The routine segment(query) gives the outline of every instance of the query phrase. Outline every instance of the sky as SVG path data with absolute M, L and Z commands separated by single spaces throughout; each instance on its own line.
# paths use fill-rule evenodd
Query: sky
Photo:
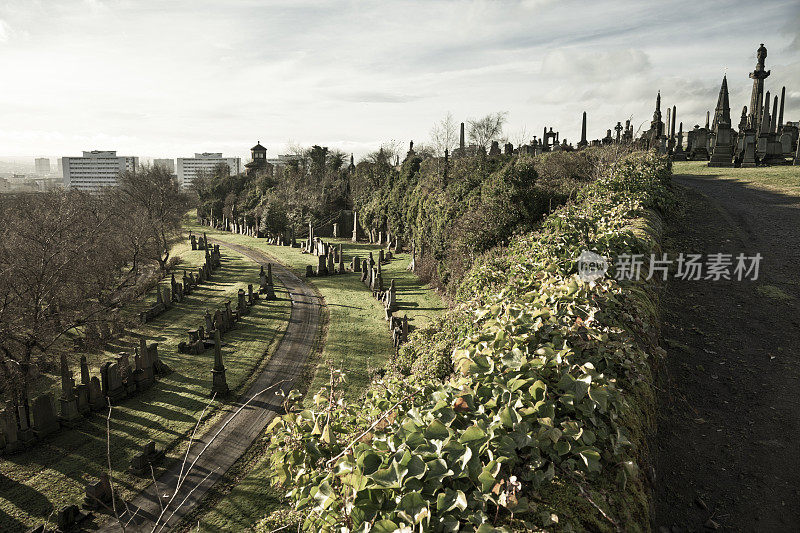
M 450 111 L 458 122 L 500 111 L 509 113 L 505 133 L 515 145 L 551 126 L 572 144 L 579 140 L 581 112 L 588 112 L 588 138 L 600 138 L 618 122 L 631 118 L 635 128 L 648 129 L 658 89 L 662 91 L 663 111 L 674 104 L 685 129 L 705 122 L 705 111 L 714 109 L 722 76 L 727 72 L 734 125 L 749 100 L 756 49 L 762 41 L 768 49 L 766 89 L 774 91 L 787 86 L 785 120 L 800 120 L 800 1 L 575 1 L 567 0 L 473 1 L 417 0 L 403 1 L 109 0 L 0 0 L 0 156 L 22 157 L 80 155 L 81 150 L 117 150 L 118 154 L 148 157 L 189 157 L 204 150 L 249 158 L 249 148 L 259 140 L 272 156 L 286 151 L 287 143 L 327 146 L 362 156 L 388 141 L 426 143 L 433 125 Z

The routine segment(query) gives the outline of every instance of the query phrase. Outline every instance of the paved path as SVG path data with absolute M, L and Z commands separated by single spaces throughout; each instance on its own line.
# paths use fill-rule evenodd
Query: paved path
M 273 273 L 287 289 L 292 300 L 291 314 L 286 332 L 262 373 L 239 400 L 223 407 L 225 414 L 192 447 L 187 464 L 191 463 L 210 441 L 214 439 L 185 478 L 177 495 L 160 520 L 165 532 L 175 525 L 200 502 L 205 494 L 247 449 L 278 412 L 282 410 L 282 398 L 273 392 L 279 389 L 288 392 L 294 387 L 317 340 L 321 324 L 321 306 L 318 298 L 311 288 L 289 270 L 258 250 L 210 239 L 224 247 L 228 247 L 260 264 L 273 263 Z M 134 518 L 126 528 L 127 532 L 152 531 L 162 512 L 153 484 L 127 504 Z M 174 493 L 182 464 L 177 464 L 157 479 L 160 494 Z M 253 400 L 235 417 L 236 412 L 249 398 L 276 383 L 282 383 Z M 117 532 L 122 530 L 116 521 L 110 520 L 99 531 Z M 131 515 L 126 513 L 121 519 L 127 523 Z M 256 305 L 270 305 L 262 302 Z
M 664 318 L 663 335 L 668 353 L 659 402 L 658 431 L 654 453 L 656 476 L 656 531 L 701 531 L 716 526 L 725 531 L 800 531 L 800 271 L 800 199 L 731 180 L 684 175 L 674 179 L 686 188 L 679 191 L 686 212 L 668 228 L 666 243 L 670 253 L 759 253 L 763 255 L 758 281 L 671 281 L 663 297 Z

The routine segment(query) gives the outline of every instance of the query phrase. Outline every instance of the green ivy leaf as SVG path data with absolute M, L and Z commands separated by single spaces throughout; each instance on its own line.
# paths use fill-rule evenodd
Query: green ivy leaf
M 483 429 L 482 429 L 476 425 L 473 425 L 466 429 L 458 440 L 458 442 L 463 444 L 480 440 L 484 439 L 486 436 L 486 434 Z

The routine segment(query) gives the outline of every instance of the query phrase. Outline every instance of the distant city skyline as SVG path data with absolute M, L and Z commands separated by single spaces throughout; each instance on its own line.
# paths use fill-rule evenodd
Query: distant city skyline
M 12 1 L 0 5 L 0 63 L 8 81 L 0 95 L 0 158 L 26 158 L 76 156 L 87 150 L 113 150 L 145 159 L 190 157 L 197 152 L 220 152 L 249 161 L 249 147 L 259 140 L 273 157 L 286 152 L 289 141 L 306 146 L 318 144 L 362 156 L 389 141 L 427 143 L 432 125 L 450 111 L 458 123 L 496 111 L 509 112 L 505 133 L 516 145 L 524 126 L 528 141 L 550 125 L 573 145 L 579 140 L 581 113 L 587 110 L 589 138 L 600 138 L 617 122 L 632 118 L 634 129 L 649 127 L 657 90 L 661 90 L 664 108 L 675 105 L 685 131 L 705 122 L 705 111 L 713 111 L 723 74 L 727 72 L 734 123 L 749 100 L 756 48 L 763 42 L 769 50 L 767 88 L 774 94 L 787 86 L 785 120 L 800 121 L 800 3 L 793 1 L 744 2 L 579 2 L 547 0 L 454 2 L 421 0 L 391 4 L 311 1 L 261 2 L 255 0 L 146 2 L 115 0 Z

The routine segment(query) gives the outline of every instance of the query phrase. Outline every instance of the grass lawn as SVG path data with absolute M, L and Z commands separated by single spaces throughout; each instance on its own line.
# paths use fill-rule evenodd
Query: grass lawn
M 178 354 L 177 343 L 188 338 L 186 332 L 203 324 L 205 310 L 213 311 L 229 299 L 235 308 L 237 290 L 250 284 L 258 285 L 259 265 L 229 250 L 223 250 L 222 265 L 214 274 L 212 280 L 201 285 L 188 297 L 146 325 L 131 330 L 107 352 L 89 353 L 93 373 L 110 353 L 123 350 L 131 351 L 141 335 L 159 344 L 159 357 L 173 369 L 172 374 L 162 378 L 149 390 L 114 407 L 111 424 L 111 457 L 117 487 L 126 499 L 151 482 L 126 473 L 131 458 L 150 440 L 154 440 L 159 448 L 167 447 L 169 458 L 179 457 L 185 449 L 184 437 L 191 432 L 209 400 L 213 349 L 198 355 Z M 82 500 L 86 483 L 95 480 L 97 475 L 106 471 L 106 416 L 96 413 L 73 430 L 62 430 L 29 450 L 0 460 L 0 532 L 21 531 L 46 519 L 51 511 Z M 222 349 L 229 386 L 237 393 L 243 391 L 251 379 L 266 362 L 284 331 L 290 312 L 288 296 L 282 286 L 276 283 L 278 301 L 260 300 L 232 331 L 224 335 Z M 200 264 L 204 252 L 188 250 L 188 245 L 180 245 L 176 250 L 187 266 Z M 58 393 L 60 386 L 46 380 L 38 385 L 41 391 L 53 386 Z M 75 354 L 71 361 L 76 373 L 80 354 Z M 206 425 L 217 415 L 207 414 Z M 140 302 L 133 307 L 147 305 Z
M 308 388 L 308 398 L 328 381 L 330 364 L 345 370 L 347 376 L 346 395 L 353 399 L 361 395 L 370 382 L 373 370 L 380 368 L 394 352 L 382 304 L 373 298 L 369 290 L 360 280 L 360 273 L 349 272 L 326 277 L 306 279 L 323 297 L 329 313 L 329 318 L 323 351 Z M 199 532 L 243 531 L 251 529 L 255 523 L 272 511 L 281 508 L 281 493 L 270 485 L 268 473 L 269 455 L 256 454 L 247 461 L 233 467 L 244 473 L 232 472 L 235 483 L 230 492 L 219 496 L 206 514 L 192 522 L 192 532 L 199 522 Z M 412 327 L 421 327 L 446 310 L 446 306 L 435 291 L 421 282 L 414 274 L 406 270 L 410 260 L 410 253 L 395 255 L 390 264 L 381 266 L 385 287 L 395 280 L 399 310 L 395 315 L 407 314 Z M 305 276 L 306 265 L 317 265 L 317 257 L 303 253 L 297 248 L 268 245 L 265 240 L 213 230 L 197 225 L 193 230 L 198 233 L 205 232 L 211 237 L 261 250 L 292 269 L 300 276 Z M 371 250 L 377 261 L 378 246 L 341 239 L 324 239 L 342 246 L 346 267 L 350 265 L 352 256 L 367 258 Z
M 716 179 L 733 180 L 758 188 L 800 196 L 800 166 L 782 166 L 747 168 L 730 168 L 708 167 L 707 162 L 699 161 L 690 161 L 686 162 L 673 162 L 673 173 L 677 175 L 684 174 L 696 176 L 705 176 Z

